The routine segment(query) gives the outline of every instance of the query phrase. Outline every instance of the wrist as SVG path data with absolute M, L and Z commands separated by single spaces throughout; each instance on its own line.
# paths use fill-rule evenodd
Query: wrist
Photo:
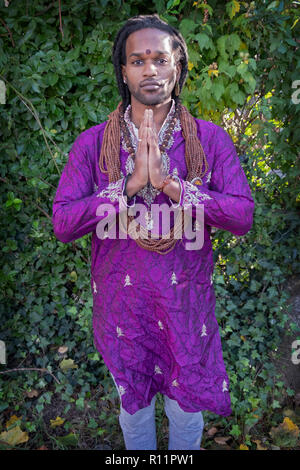
M 157 186 L 155 186 L 156 189 L 162 192 L 164 192 L 165 187 L 172 182 L 172 175 L 170 174 L 165 174 L 162 178 L 160 182 Z
M 133 197 L 137 192 L 145 186 L 144 182 L 133 172 L 132 174 L 127 175 L 127 179 L 125 185 L 125 189 L 124 191 L 126 195 L 129 199 Z

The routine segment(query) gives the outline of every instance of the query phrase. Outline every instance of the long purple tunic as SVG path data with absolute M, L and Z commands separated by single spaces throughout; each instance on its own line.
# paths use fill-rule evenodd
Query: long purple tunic
M 95 344 L 117 385 L 123 408 L 131 414 L 149 405 L 153 396 L 159 392 L 177 401 L 181 408 L 188 413 L 206 410 L 225 416 L 231 415 L 230 386 L 223 360 L 221 340 L 215 313 L 215 296 L 212 282 L 213 268 L 212 246 L 210 238 L 211 226 L 227 230 L 238 236 L 246 234 L 251 227 L 254 205 L 248 183 L 231 139 L 222 128 L 210 122 L 196 119 L 198 135 L 203 147 L 209 167 L 201 186 L 186 181 L 185 145 L 179 119 L 163 156 L 165 168 L 177 178 L 181 185 L 180 209 L 192 208 L 194 218 L 197 204 L 204 204 L 204 242 L 202 248 L 197 250 L 186 250 L 186 238 L 178 240 L 174 249 L 165 255 L 143 249 L 129 236 L 111 238 L 100 238 L 97 225 L 115 214 L 122 215 L 133 202 L 123 197 L 125 176 L 132 171 L 133 165 L 122 136 L 120 149 L 121 177 L 117 182 L 109 184 L 107 173 L 101 173 L 99 166 L 99 156 L 106 122 L 92 127 L 79 135 L 73 145 L 59 183 L 53 206 L 53 223 L 55 236 L 63 243 L 68 243 L 92 232 L 91 288 L 93 295 L 93 323 Z M 152 203 L 178 205 L 164 193 L 158 192 L 152 186 L 138 192 L 134 203 L 142 203 L 149 209 Z M 166 126 L 163 126 L 159 135 L 162 141 Z M 130 128 L 133 140 L 135 132 Z

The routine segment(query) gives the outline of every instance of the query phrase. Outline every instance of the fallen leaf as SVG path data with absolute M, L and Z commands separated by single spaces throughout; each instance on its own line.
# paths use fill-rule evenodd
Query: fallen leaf
M 248 446 L 244 444 L 240 444 L 239 450 L 249 450 Z
M 283 421 L 283 428 L 287 431 L 293 434 L 298 437 L 299 433 L 299 429 L 297 425 L 294 423 L 293 422 L 290 418 L 286 417 L 285 417 Z
M 267 447 L 263 447 L 263 445 L 261 445 L 261 441 L 259 440 L 254 440 L 253 442 L 255 443 L 257 447 L 256 446 L 256 450 L 268 450 L 268 448 Z
M 26 394 L 27 397 L 30 398 L 38 397 L 39 396 L 39 392 L 37 390 L 33 389 L 34 390 L 27 391 Z
M 17 425 L 13 427 L 13 428 L 3 432 L 0 435 L 0 440 L 4 441 L 4 442 L 13 446 L 23 443 L 28 441 L 29 437 L 27 433 L 22 431 L 20 427 L 20 426 Z
M 62 370 L 65 370 L 78 368 L 78 367 L 74 362 L 74 360 L 70 359 L 63 359 L 60 363 L 59 365 Z
M 68 351 L 68 347 L 66 346 L 62 346 L 58 348 L 58 353 L 60 354 L 64 354 Z
M 57 437 L 57 440 L 61 443 L 67 447 L 72 446 L 72 447 L 76 447 L 78 444 L 78 437 L 77 435 L 73 433 L 69 433 L 68 435 L 61 437 Z
M 209 450 L 234 450 L 227 444 L 222 444 L 220 445 L 216 443 L 213 440 L 209 448 Z
M 213 437 L 218 431 L 219 430 L 215 427 L 210 428 L 207 432 L 207 435 L 211 437 Z
M 231 436 L 227 436 L 229 437 L 215 437 L 214 440 L 217 444 L 222 445 L 226 445 L 229 440 L 231 440 Z
M 56 427 L 60 426 L 64 423 L 65 419 L 60 418 L 62 417 L 57 416 L 55 420 L 51 420 L 50 418 L 51 427 Z
M 15 422 L 20 420 L 22 419 L 16 416 L 17 415 L 12 415 L 8 421 L 6 423 L 6 428 L 8 428 L 12 426 Z
M 276 427 L 272 427 L 269 433 L 273 440 L 274 446 L 285 447 L 293 447 L 297 445 L 299 434 L 300 432 L 298 427 L 289 417 L 285 417 L 282 423 L 281 423 Z

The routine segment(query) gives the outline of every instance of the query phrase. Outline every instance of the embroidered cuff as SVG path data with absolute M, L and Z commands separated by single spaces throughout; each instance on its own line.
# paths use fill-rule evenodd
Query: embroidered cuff
M 191 182 L 184 180 L 182 180 L 183 190 L 182 200 L 182 204 L 181 205 L 185 208 L 190 206 L 191 205 L 195 205 L 203 203 L 203 201 L 212 199 L 213 198 L 206 193 L 201 191 L 201 189 L 197 186 Z
M 120 211 L 121 210 L 126 207 L 132 207 L 135 205 L 135 201 L 136 197 L 129 199 L 125 191 L 125 187 L 127 180 L 130 175 L 129 174 L 125 177 L 121 178 L 115 182 L 109 183 L 107 187 L 101 190 L 99 194 L 95 197 L 104 197 L 109 199 L 112 203 L 117 202 L 121 199 Z M 132 201 L 132 204 L 128 205 L 127 200 Z
M 109 183 L 108 186 L 101 190 L 99 194 L 97 194 L 97 197 L 103 197 L 107 198 L 112 202 L 116 202 L 122 195 L 122 191 L 124 179 L 124 178 L 125 177 L 121 178 L 115 182 Z

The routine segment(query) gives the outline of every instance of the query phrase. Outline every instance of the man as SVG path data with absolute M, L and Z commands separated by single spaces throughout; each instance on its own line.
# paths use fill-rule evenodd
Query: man
M 130 18 L 118 33 L 113 48 L 113 60 L 122 101 L 106 122 L 86 130 L 76 139 L 60 181 L 53 206 L 54 233 L 64 244 L 92 232 L 91 286 L 93 294 L 93 323 L 95 343 L 117 386 L 120 399 L 120 423 L 127 449 L 156 449 L 155 410 L 155 397 L 158 392 L 164 395 L 166 413 L 169 419 L 169 449 L 200 449 L 203 427 L 202 410 L 208 410 L 226 417 L 231 414 L 229 381 L 224 365 L 218 324 L 214 314 L 215 298 L 212 282 L 213 266 L 210 234 L 212 226 L 240 235 L 247 233 L 251 227 L 254 206 L 249 187 L 231 139 L 222 128 L 212 123 L 193 118 L 180 103 L 179 96 L 186 78 L 188 59 L 186 45 L 181 35 L 155 15 Z M 146 208 L 144 222 L 134 225 L 137 234 L 145 234 L 151 226 L 153 204 L 167 204 L 182 211 L 192 207 L 192 218 L 196 221 L 197 207 L 204 206 L 203 247 L 197 250 L 186 249 L 186 238 L 178 239 L 174 236 L 175 222 L 167 238 L 133 237 L 121 235 L 121 215 L 134 224 L 131 212 L 137 203 Z M 117 215 L 118 237 L 103 236 L 103 223 Z

